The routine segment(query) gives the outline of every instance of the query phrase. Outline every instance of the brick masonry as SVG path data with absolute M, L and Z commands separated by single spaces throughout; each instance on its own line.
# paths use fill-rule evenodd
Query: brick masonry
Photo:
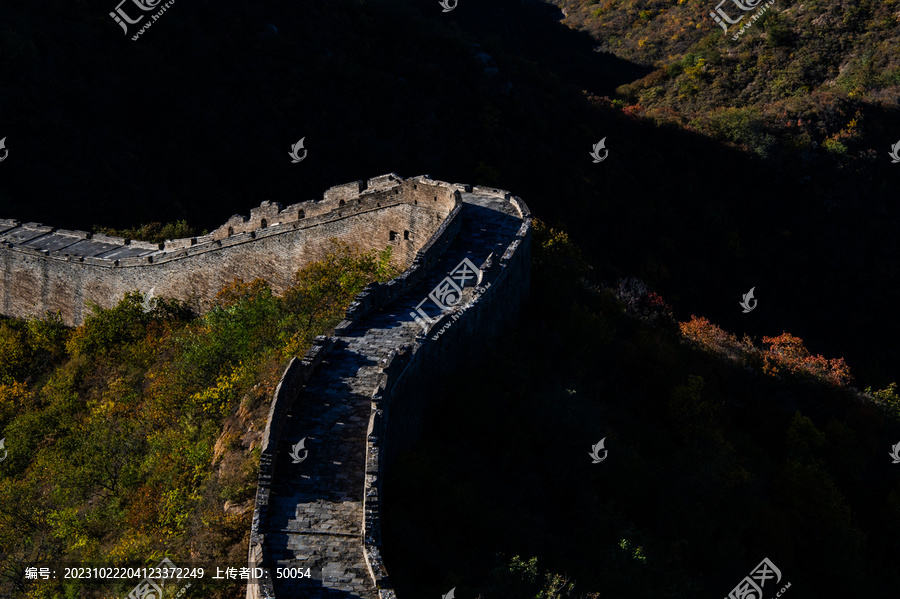
M 262 441 L 259 478 L 249 549 L 250 566 L 310 568 L 311 578 L 271 579 L 248 584 L 246 597 L 395 599 L 395 594 L 381 556 L 380 511 L 383 475 L 400 453 L 414 445 L 430 408 L 429 394 L 462 363 L 477 356 L 483 341 L 514 322 L 530 287 L 531 216 L 526 204 L 506 191 L 390 174 L 329 188 L 321 199 L 287 206 L 265 202 L 247 217 L 235 216 L 209 235 L 154 244 L 0 219 L 0 313 L 16 317 L 36 317 L 57 309 L 69 326 L 83 322 L 90 303 L 111 308 L 128 290 L 181 299 L 204 311 L 219 290 L 234 279 L 265 278 L 277 293 L 285 289 L 297 269 L 324 256 L 333 237 L 375 251 L 390 244 L 404 273 L 387 284 L 370 284 L 356 299 L 332 337 L 320 337 L 302 360 L 292 359 L 276 388 Z M 472 281 L 445 312 L 430 303 L 425 322 L 413 312 L 464 258 L 482 271 L 477 292 Z M 296 465 L 288 454 L 298 441 L 306 439 L 307 458 Z
M 321 337 L 307 356 L 289 365 L 276 392 L 263 443 L 259 484 L 249 551 L 250 565 L 267 567 L 273 578 L 248 584 L 247 599 L 279 597 L 394 599 L 395 595 L 381 553 L 380 510 L 383 474 L 401 453 L 416 443 L 423 420 L 429 415 L 429 394 L 464 361 L 476 357 L 483 341 L 514 322 L 529 290 L 531 251 L 531 215 L 523 201 L 502 190 L 459 185 L 450 187 L 462 198 L 458 212 L 441 225 L 424 252 L 420 252 L 407 272 L 387 286 L 372 285 L 357 298 L 333 337 Z M 482 271 L 479 291 L 466 286 L 461 300 L 445 313 L 431 305 L 427 312 L 431 321 L 426 332 L 409 313 L 466 257 Z M 277 567 L 309 568 L 312 577 L 288 579 L 274 577 Z M 289 455 L 292 447 L 303 438 L 309 456 L 296 465 Z M 355 193 L 353 186 L 335 191 L 336 197 Z
M 283 209 L 278 203 L 264 202 L 247 217 L 234 216 L 209 235 L 155 244 L 10 220 L 0 219 L 0 314 L 17 317 L 41 317 L 47 311 L 59 311 L 66 325 L 79 325 L 87 315 L 90 302 L 106 308 L 115 305 L 127 291 L 135 291 L 184 300 L 201 312 L 209 308 L 217 292 L 236 278 L 268 280 L 276 294 L 286 289 L 298 268 L 324 257 L 334 237 L 367 250 L 392 246 L 397 264 L 408 269 L 422 250 L 436 244 L 435 233 L 447 231 L 448 218 L 458 214 L 459 193 L 456 187 L 421 176 L 404 180 L 393 173 L 372 179 L 334 187 L 326 191 L 322 200 L 297 203 Z

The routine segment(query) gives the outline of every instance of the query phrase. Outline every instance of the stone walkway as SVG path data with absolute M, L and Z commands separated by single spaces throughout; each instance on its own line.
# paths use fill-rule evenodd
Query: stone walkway
M 349 334 L 339 338 L 331 352 L 298 396 L 285 423 L 278 447 L 268 520 L 260 526 L 265 535 L 266 552 L 275 567 L 310 568 L 311 578 L 278 579 L 273 572 L 275 594 L 279 598 L 348 598 L 379 599 L 363 555 L 363 507 L 367 429 L 372 405 L 370 400 L 378 387 L 381 361 L 393 350 L 412 346 L 422 329 L 409 314 L 428 294 L 465 257 L 479 267 L 493 252 L 496 260 L 507 249 L 523 222 L 507 199 L 477 192 L 463 192 L 462 228 L 442 258 L 410 294 L 362 320 Z M 289 454 L 293 445 L 306 438 L 307 458 L 295 465 Z

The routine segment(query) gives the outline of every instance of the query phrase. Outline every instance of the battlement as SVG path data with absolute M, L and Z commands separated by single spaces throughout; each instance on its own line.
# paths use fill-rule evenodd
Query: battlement
M 115 305 L 125 292 L 137 290 L 180 299 L 195 305 L 201 311 L 209 307 L 218 290 L 238 277 L 247 280 L 259 277 L 268 281 L 276 292 L 284 291 L 297 269 L 324 256 L 331 238 L 340 238 L 367 250 L 393 246 L 396 263 L 406 269 L 460 202 L 459 192 L 468 187 L 430 180 L 428 175 L 404 179 L 393 173 L 366 180 L 334 186 L 325 191 L 321 200 L 311 200 L 282 207 L 279 203 L 264 201 L 247 216 L 235 215 L 208 235 L 151 243 L 0 218 L 0 265 L 4 272 L 0 285 L 0 314 L 21 317 L 41 317 L 45 311 L 60 311 L 66 324 L 80 324 L 89 301 L 104 307 Z
M 247 583 L 246 599 L 344 596 L 365 599 L 397 599 L 381 551 L 381 516 L 384 474 L 420 439 L 437 390 L 444 390 L 451 372 L 483 354 L 485 339 L 512 325 L 527 298 L 530 281 L 532 215 L 524 202 L 503 189 L 463 186 L 460 201 L 404 273 L 386 283 L 372 283 L 359 293 L 331 337 L 319 337 L 303 360 L 292 359 L 275 391 L 265 429 L 261 434 L 259 476 L 248 550 L 248 566 L 269 568 L 269 577 Z M 396 183 L 385 178 L 378 185 L 354 183 L 329 190 L 325 199 L 349 210 L 373 192 L 384 191 L 392 198 Z M 414 206 L 436 202 L 435 185 L 425 178 L 406 182 L 400 193 L 412 199 Z M 273 567 L 300 566 L 311 568 L 313 578 L 288 580 L 272 576 Z M 306 439 L 310 459 L 299 467 L 282 461 L 300 439 Z M 439 304 L 434 292 L 458 283 L 458 299 L 447 305 Z M 450 191 L 460 187 L 440 183 Z M 458 271 L 464 263 L 473 270 Z

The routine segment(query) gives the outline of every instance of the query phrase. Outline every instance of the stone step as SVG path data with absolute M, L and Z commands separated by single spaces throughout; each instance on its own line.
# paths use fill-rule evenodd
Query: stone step
M 363 501 L 366 461 L 366 439 L 372 398 L 378 386 L 381 361 L 400 348 L 413 346 L 422 329 L 409 314 L 466 257 L 479 267 L 492 253 L 497 261 L 518 231 L 522 221 L 507 201 L 489 194 L 463 193 L 462 225 L 459 233 L 439 260 L 411 292 L 363 319 L 328 355 L 327 364 L 314 373 L 296 399 L 286 421 L 278 447 L 268 518 L 262 527 L 266 541 L 266 552 L 277 566 L 311 567 L 312 579 L 273 579 L 275 594 L 280 599 L 298 597 L 379 599 L 363 555 Z M 289 454 L 293 445 L 305 438 L 306 459 L 295 465 Z

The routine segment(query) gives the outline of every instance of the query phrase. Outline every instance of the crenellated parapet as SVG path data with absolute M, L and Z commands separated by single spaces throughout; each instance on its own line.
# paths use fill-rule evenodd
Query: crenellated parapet
M 426 176 L 403 179 L 394 173 L 327 189 L 322 198 L 285 206 L 267 201 L 250 211 L 250 217 L 236 215 L 208 235 L 152 243 L 10 220 L 0 220 L 0 314 L 19 317 L 40 317 L 47 311 L 60 311 L 66 324 L 75 325 L 83 321 L 89 301 L 107 308 L 117 303 L 125 292 L 134 291 L 182 299 L 202 311 L 209 307 L 217 291 L 236 278 L 251 280 L 258 277 L 267 280 L 276 292 L 284 291 L 297 269 L 323 257 L 330 248 L 330 240 L 335 237 L 367 250 L 392 247 L 397 265 L 404 269 L 409 266 L 459 204 L 459 186 L 432 180 Z
M 151 243 L 0 219 L 0 314 L 33 318 L 58 309 L 67 325 L 81 323 L 91 302 L 106 307 L 116 304 L 126 292 L 134 290 L 184 300 L 203 310 L 209 307 L 219 290 L 236 279 L 265 279 L 277 294 L 290 285 L 296 270 L 327 255 L 335 238 L 369 251 L 391 247 L 402 274 L 388 283 L 371 283 L 357 296 L 331 337 L 320 337 L 302 360 L 292 359 L 275 391 L 261 442 L 259 478 L 247 562 L 269 571 L 269 578 L 247 584 L 247 599 L 302 597 L 328 599 L 339 594 L 367 599 L 397 599 L 382 556 L 381 517 L 385 473 L 418 441 L 438 394 L 455 368 L 482 355 L 485 340 L 513 324 L 529 292 L 532 218 L 525 203 L 504 190 L 435 181 L 426 176 L 405 179 L 390 174 L 332 187 L 319 199 L 288 205 L 265 201 L 246 216 L 234 216 L 208 235 Z M 310 577 L 288 580 L 271 575 L 279 566 L 309 569 Z M 302 439 L 309 454 L 300 463 L 288 458 Z
M 247 584 L 246 599 L 355 597 L 361 599 L 397 599 L 382 553 L 381 519 L 385 474 L 420 438 L 427 418 L 440 417 L 436 397 L 456 368 L 481 357 L 487 339 L 513 324 L 526 299 L 530 283 L 532 216 L 524 202 L 501 189 L 443 184 L 462 198 L 403 274 L 387 283 L 371 283 L 357 296 L 331 337 L 320 337 L 302 360 L 292 360 L 275 392 L 261 444 L 259 479 L 248 553 L 249 566 L 269 572 L 267 577 Z M 436 290 L 446 290 L 450 276 L 459 276 L 462 263 L 467 268 L 457 280 L 454 300 L 442 294 L 443 308 L 430 307 L 427 320 L 417 311 L 424 301 L 433 301 Z M 351 208 L 359 193 L 354 184 L 329 191 L 328 198 Z M 408 191 L 420 203 L 434 202 L 434 186 L 421 179 Z M 310 574 L 302 578 L 278 576 L 279 568 L 295 568 Z M 291 459 L 291 452 L 302 439 L 306 452 L 301 463 Z

